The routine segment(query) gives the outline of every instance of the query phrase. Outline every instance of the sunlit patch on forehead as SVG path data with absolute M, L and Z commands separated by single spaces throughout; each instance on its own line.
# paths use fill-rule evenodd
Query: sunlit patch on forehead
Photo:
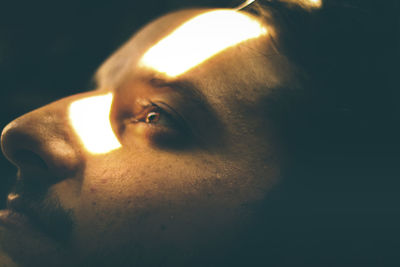
M 87 151 L 93 154 L 104 154 L 121 147 L 121 145 L 113 132 L 110 120 L 110 113 L 113 97 L 112 92 L 104 95 L 89 97 L 72 102 L 69 108 L 69 116 L 70 122 L 74 130 L 79 137 Z
M 250 39 L 259 37 L 266 34 L 267 30 L 260 22 L 248 15 L 234 10 L 218 10 L 204 13 L 193 18 L 186 22 L 156 44 L 146 51 L 140 61 L 141 66 L 152 69 L 171 77 L 175 77 L 184 73 L 215 55 L 228 48 Z

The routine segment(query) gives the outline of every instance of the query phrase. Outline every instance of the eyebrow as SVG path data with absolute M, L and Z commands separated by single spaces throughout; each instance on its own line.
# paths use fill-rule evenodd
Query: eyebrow
M 191 81 L 181 79 L 170 81 L 160 78 L 150 78 L 150 84 L 156 88 L 167 87 L 172 89 L 176 92 L 181 95 L 186 99 L 189 99 L 190 101 L 200 105 L 205 109 L 210 110 L 212 109 L 205 96 Z

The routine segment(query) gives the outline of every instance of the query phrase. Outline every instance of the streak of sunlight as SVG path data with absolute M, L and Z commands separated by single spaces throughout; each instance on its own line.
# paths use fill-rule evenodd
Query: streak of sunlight
M 250 39 L 259 37 L 266 34 L 267 30 L 260 22 L 248 15 L 234 10 L 218 10 L 207 12 L 199 15 L 186 22 L 153 46 L 145 53 L 140 62 L 142 66 L 153 69 L 170 77 L 175 77 L 184 73 L 224 50 L 228 48 Z
M 109 117 L 113 98 L 112 92 L 104 95 L 89 97 L 75 101 L 69 106 L 69 117 L 73 128 L 79 137 L 87 151 L 93 154 L 103 154 L 121 147 L 121 145 L 113 132 Z

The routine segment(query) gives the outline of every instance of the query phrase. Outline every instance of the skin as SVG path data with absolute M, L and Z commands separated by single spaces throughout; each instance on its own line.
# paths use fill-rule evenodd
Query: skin
M 16 228 L 0 224 L 0 246 L 4 251 L 0 256 L 19 266 L 29 266 L 33 262 L 43 264 L 66 262 L 73 259 L 83 265 L 181 265 L 196 263 L 200 265 L 220 265 L 239 243 L 246 228 L 252 226 L 256 205 L 261 202 L 280 177 L 283 153 L 274 125 L 268 118 L 263 102 L 274 89 L 290 85 L 293 81 L 292 68 L 285 57 L 276 53 L 270 42 L 271 34 L 245 42 L 225 50 L 198 66 L 172 80 L 140 67 L 138 61 L 146 50 L 182 23 L 207 10 L 185 10 L 166 15 L 145 27 L 106 61 L 97 73 L 98 90 L 64 98 L 29 113 L 13 121 L 3 130 L 2 145 L 5 156 L 18 167 L 16 193 L 10 196 L 10 208 L 28 215 L 30 221 Z M 68 107 L 73 101 L 113 91 L 114 97 L 110 118 L 113 129 L 122 147 L 106 154 L 94 155 L 86 151 L 68 121 Z M 176 119 L 161 112 L 156 123 L 146 123 L 147 113 L 136 99 L 165 102 L 188 123 L 183 127 L 177 125 Z M 190 93 L 189 89 L 178 90 L 167 85 L 175 82 L 196 87 L 197 93 Z M 21 257 L 18 250 L 22 248 L 30 253 Z M 129 120 L 139 114 L 139 121 Z M 43 255 L 53 255 L 48 257 L 38 256 L 40 250 Z M 205 102 L 200 104 L 199 95 Z

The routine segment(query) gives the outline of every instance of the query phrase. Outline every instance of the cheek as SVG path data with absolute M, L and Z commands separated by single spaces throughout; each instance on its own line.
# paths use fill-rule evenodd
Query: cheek
M 87 166 L 81 193 L 81 198 L 87 207 L 95 206 L 105 212 L 114 214 L 119 211 L 123 212 L 125 217 L 130 215 L 136 216 L 141 212 L 149 212 L 153 210 L 169 210 L 183 208 L 190 198 L 198 198 L 200 199 L 206 189 L 208 183 L 213 180 L 214 173 L 212 165 L 207 168 L 201 168 L 200 164 L 190 159 L 183 159 L 178 156 L 168 155 L 160 155 L 149 153 L 136 153 L 133 155 L 127 155 L 118 160 L 112 159 L 108 160 L 102 159 L 90 161 Z
M 146 247 L 161 246 L 165 244 L 183 244 L 207 242 L 213 239 L 218 239 L 219 235 L 233 227 L 237 218 L 241 213 L 242 203 L 247 201 L 256 194 L 247 186 L 245 170 L 239 166 L 232 166 L 207 156 L 192 153 L 188 156 L 156 152 L 137 152 L 120 154 L 118 158 L 112 157 L 95 158 L 88 161 L 81 190 L 80 202 L 75 211 L 76 224 L 75 231 L 77 246 L 82 250 L 104 246 L 109 248 L 112 243 L 116 248 L 128 243 Z

